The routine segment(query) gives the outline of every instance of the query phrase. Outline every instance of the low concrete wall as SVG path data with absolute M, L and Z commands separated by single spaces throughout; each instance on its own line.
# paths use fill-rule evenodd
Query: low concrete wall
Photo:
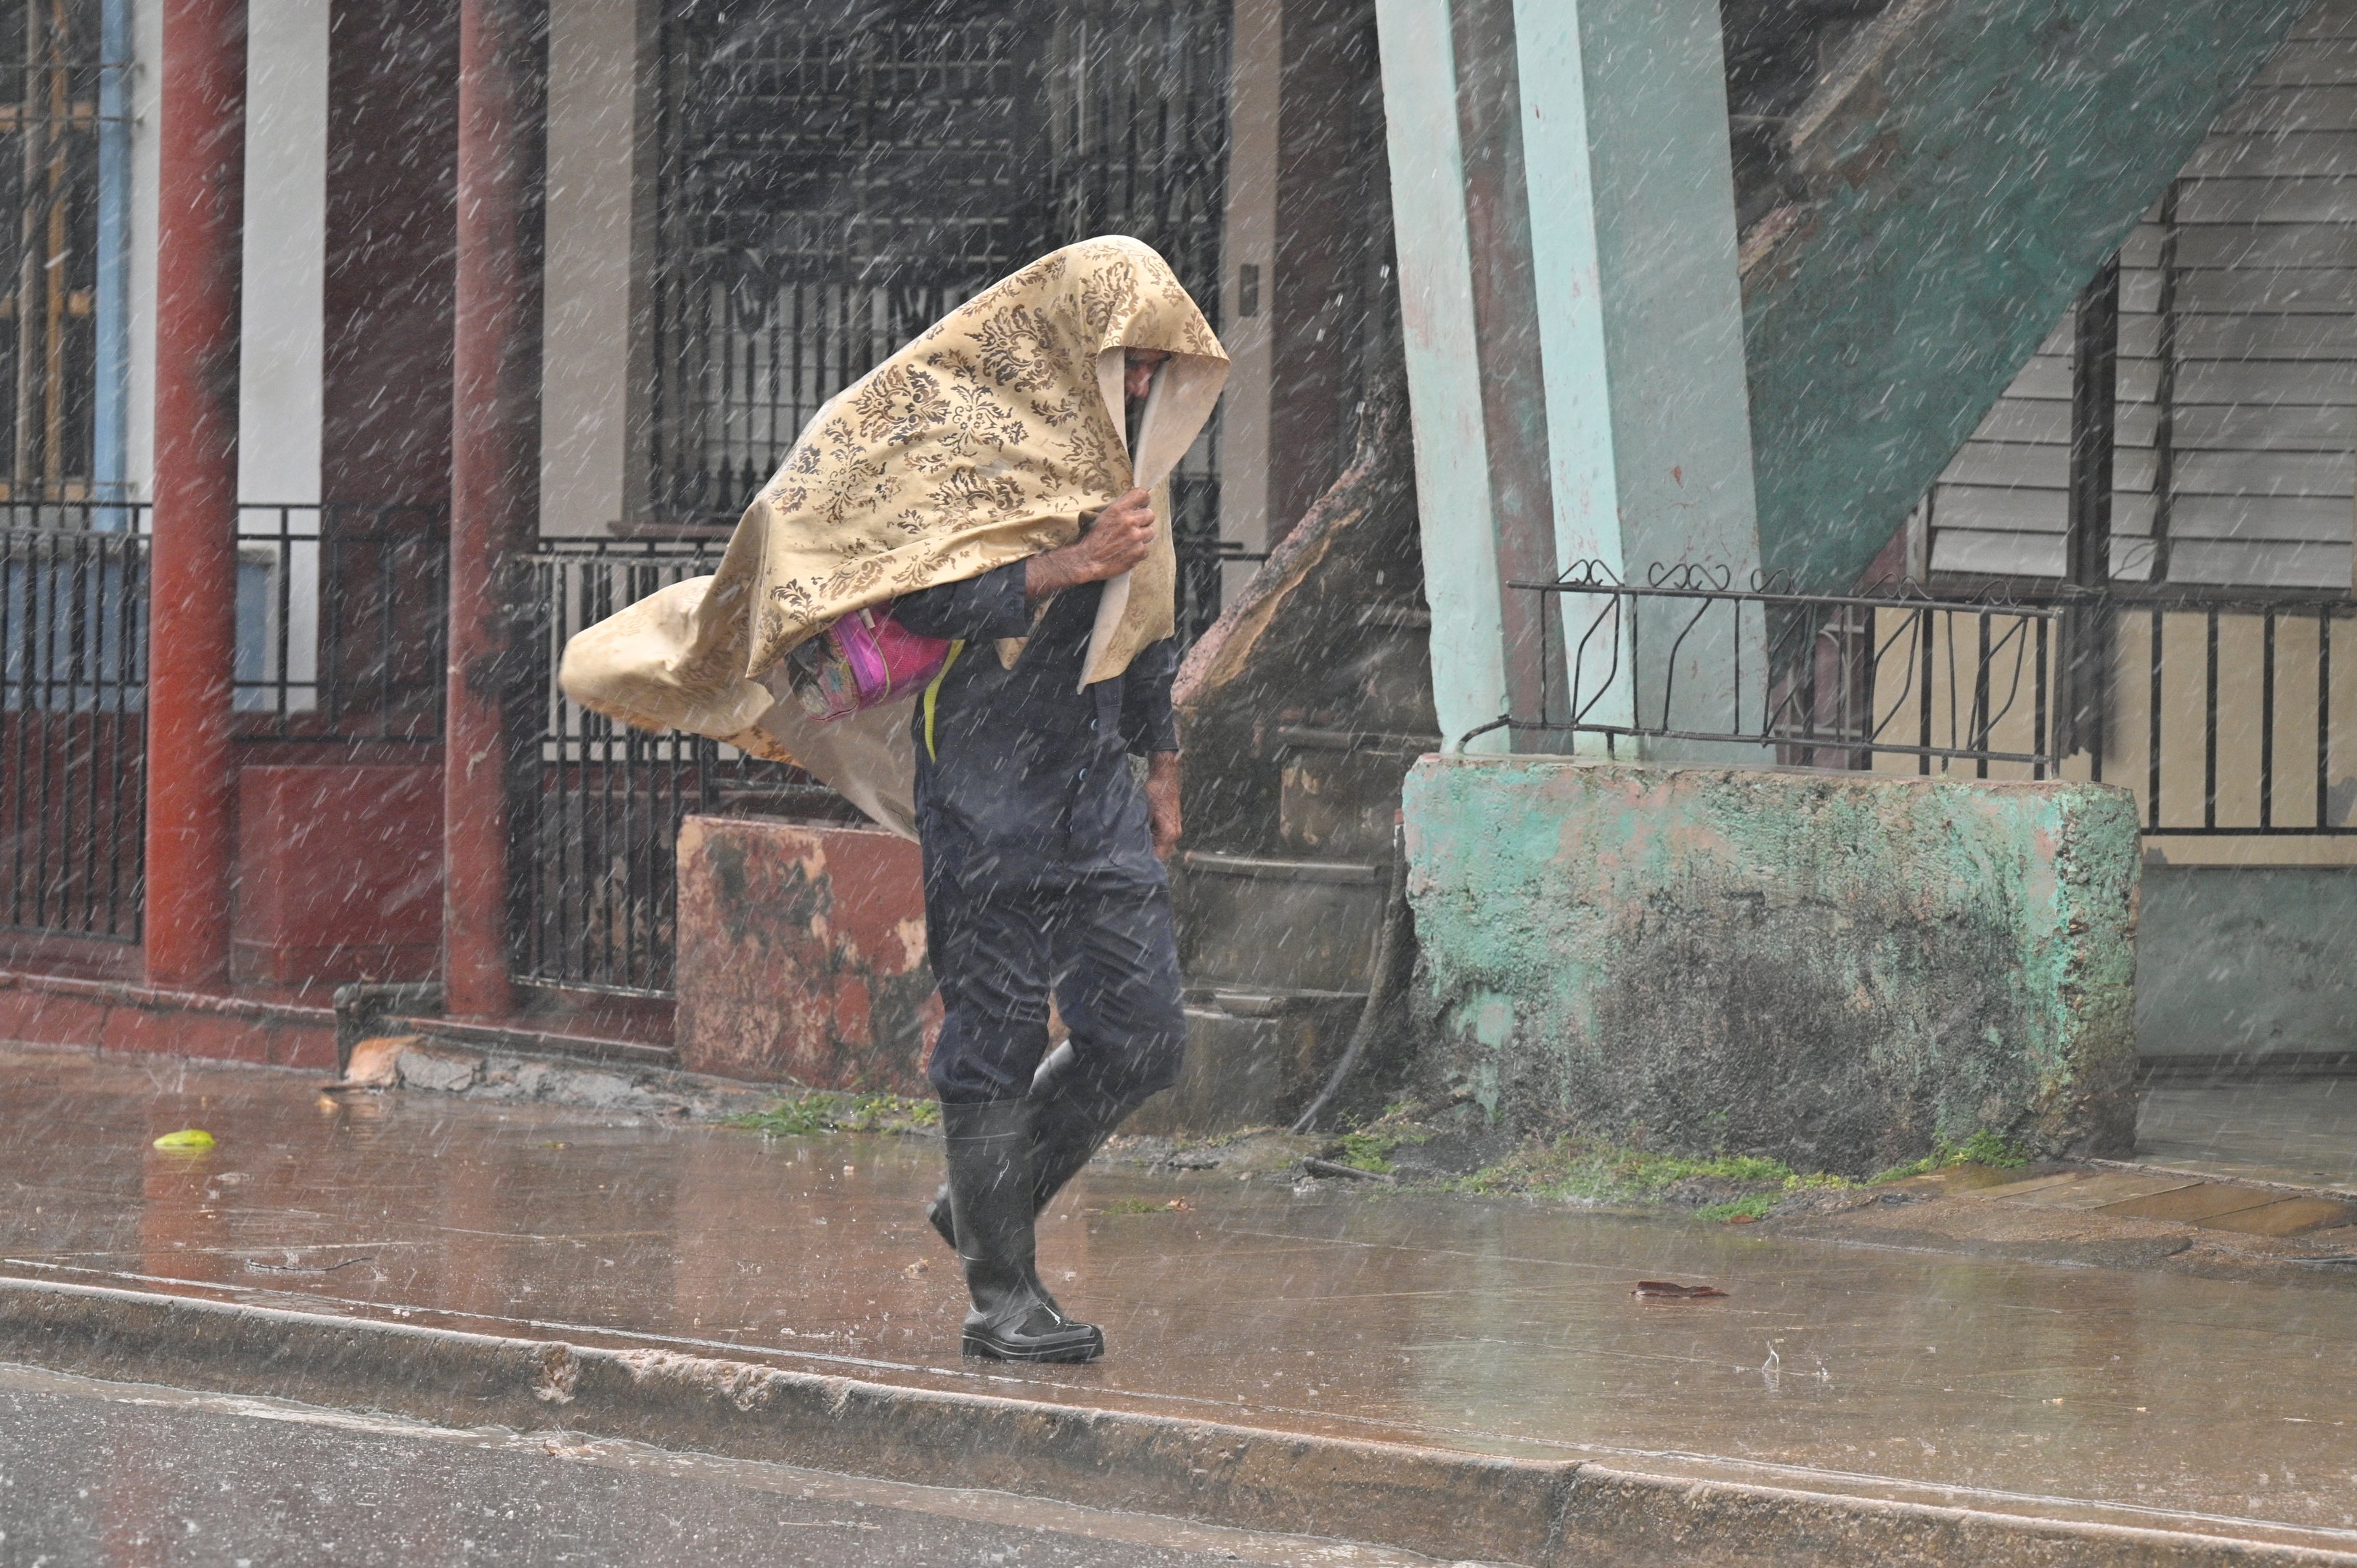
M 1566 1127 L 1668 1149 L 1767 1154 L 1807 1168 L 1861 1174 L 1988 1128 L 2047 1155 L 2126 1155 L 2133 1144 L 2135 914 L 2139 857 L 2133 804 L 2125 791 L 2084 784 L 1986 784 L 1883 776 L 1426 757 L 1408 778 L 1405 804 L 1422 973 L 1420 1092 L 1470 1097 L 1501 1123 L 1526 1131 Z
M 2175 866 L 2147 864 L 2143 873 L 2136 1020 L 2138 1052 L 2146 1058 L 2216 1057 L 2348 1051 L 2357 1047 L 2357 868 L 2330 866 Z
M 677 840 L 678 877 L 675 1039 L 682 1067 L 690 1071 L 758 1081 L 791 1080 L 812 1088 L 931 1094 L 922 1069 L 942 1015 L 926 954 L 920 855 L 915 843 L 879 831 L 691 815 Z

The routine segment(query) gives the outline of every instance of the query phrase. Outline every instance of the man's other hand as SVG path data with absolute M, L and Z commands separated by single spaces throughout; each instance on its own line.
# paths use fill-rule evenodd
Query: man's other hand
M 1176 752 L 1157 752 L 1149 755 L 1146 789 L 1154 847 L 1158 857 L 1168 862 L 1177 851 L 1182 836 L 1179 783 L 1179 754 Z
M 1108 580 L 1133 568 L 1146 558 L 1157 532 L 1149 494 L 1135 488 L 1097 515 L 1074 542 L 1029 558 L 1026 574 L 1026 596 L 1036 600 L 1070 587 Z

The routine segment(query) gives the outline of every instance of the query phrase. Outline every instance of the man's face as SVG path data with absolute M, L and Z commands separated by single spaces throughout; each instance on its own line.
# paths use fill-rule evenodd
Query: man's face
M 1151 389 L 1155 370 L 1169 358 L 1168 352 L 1160 350 L 1132 349 L 1125 350 L 1125 391 L 1127 401 L 1134 405 L 1145 399 Z

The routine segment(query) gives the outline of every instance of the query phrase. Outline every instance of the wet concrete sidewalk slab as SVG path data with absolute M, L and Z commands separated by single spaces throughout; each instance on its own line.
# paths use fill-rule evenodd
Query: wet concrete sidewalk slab
M 919 1212 L 939 1175 L 939 1146 L 918 1137 L 774 1138 L 637 1116 L 418 1096 L 321 1094 L 317 1076 L 59 1053 L 0 1051 L 0 1178 L 9 1195 L 0 1269 L 20 1277 L 144 1289 L 591 1345 L 658 1347 L 885 1382 L 1527 1458 L 1626 1460 L 1813 1489 L 1953 1501 L 2357 1552 L 2357 1287 L 2348 1270 L 2244 1282 L 1923 1253 L 1519 1202 L 1295 1185 L 1285 1178 L 1087 1173 L 1042 1223 L 1043 1268 L 1069 1308 L 1105 1325 L 1112 1354 L 1093 1367 L 1017 1369 L 960 1360 L 956 1268 Z M 1724 1298 L 1659 1302 L 1632 1294 L 1641 1278 L 1717 1285 Z M 156 1135 L 198 1125 L 219 1141 L 199 1157 L 154 1151 Z

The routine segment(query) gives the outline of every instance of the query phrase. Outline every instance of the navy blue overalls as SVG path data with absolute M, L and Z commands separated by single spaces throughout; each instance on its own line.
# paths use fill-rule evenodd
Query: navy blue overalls
M 981 1103 L 1022 1098 L 1047 1051 L 1049 992 L 1071 1032 L 1077 1066 L 1104 1092 L 1138 1098 L 1176 1080 L 1186 1033 L 1167 875 L 1153 847 L 1148 811 L 1129 757 L 1178 747 L 1170 696 L 1178 650 L 1167 638 L 1139 652 L 1122 677 L 1078 687 L 1103 585 L 1068 590 L 1053 597 L 1035 628 L 1025 598 L 1025 563 L 898 599 L 892 613 L 909 630 L 967 643 L 929 697 L 915 704 L 915 808 L 922 854 L 929 956 L 946 1009 L 928 1074 L 944 1103 Z M 1028 636 L 1014 668 L 1003 668 L 994 639 Z

